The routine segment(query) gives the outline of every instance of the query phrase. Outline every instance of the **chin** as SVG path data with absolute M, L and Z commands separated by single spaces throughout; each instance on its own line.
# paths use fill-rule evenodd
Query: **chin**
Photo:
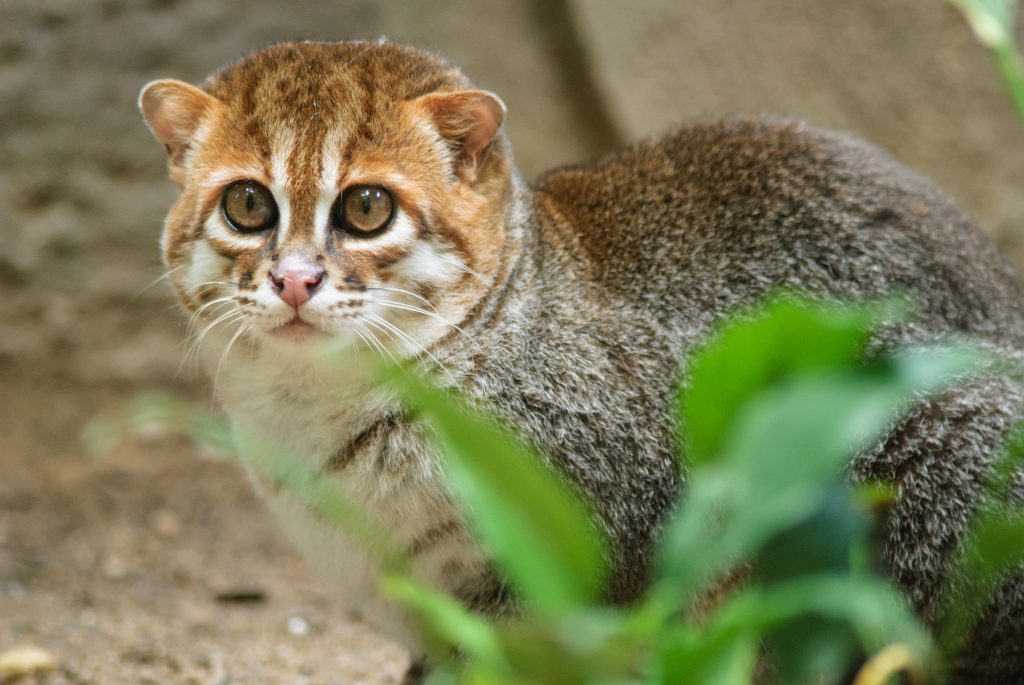
M 327 335 L 319 327 L 304 320 L 298 317 L 294 317 L 289 321 L 276 327 L 269 331 L 268 336 L 277 339 L 301 344 L 305 344 L 315 339 Z
M 317 348 L 325 345 L 344 337 L 332 332 L 324 331 L 321 327 L 296 317 L 289 321 L 269 329 L 264 329 L 258 334 L 258 338 L 262 345 L 277 350 L 308 353 Z
M 331 330 L 326 330 L 317 325 L 304 321 L 294 319 L 268 331 L 261 332 L 258 337 L 264 348 L 289 355 L 310 358 L 323 358 L 338 355 L 347 358 L 354 354 L 360 342 L 355 332 L 345 325 Z

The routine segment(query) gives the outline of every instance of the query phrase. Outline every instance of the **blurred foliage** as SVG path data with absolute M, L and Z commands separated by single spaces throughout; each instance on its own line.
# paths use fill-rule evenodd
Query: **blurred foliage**
M 934 658 L 929 638 L 888 582 L 871 574 L 867 561 L 867 525 L 859 494 L 843 484 L 843 469 L 858 451 L 876 441 L 914 398 L 938 390 L 975 368 L 981 359 L 971 350 L 933 348 L 882 360 L 864 360 L 864 347 L 874 325 L 894 317 L 894 307 L 841 307 L 783 300 L 732 322 L 688 362 L 689 377 L 679 403 L 685 429 L 687 492 L 664 530 L 655 579 L 644 599 L 629 607 L 605 607 L 567 594 L 554 613 L 543 581 L 520 563 L 514 573 L 508 559 L 524 552 L 511 537 L 502 536 L 486 517 L 526 518 L 535 504 L 519 490 L 510 487 L 500 514 L 473 500 L 474 481 L 512 483 L 512 475 L 493 479 L 494 460 L 505 470 L 530 470 L 534 477 L 549 479 L 550 492 L 565 487 L 555 473 L 535 470 L 537 460 L 456 398 L 442 396 L 414 376 L 404 375 L 396 387 L 440 437 L 448 472 L 458 471 L 452 490 L 522 600 L 522 613 L 516 620 L 484 623 L 450 601 L 438 612 L 444 598 L 404 577 L 386 580 L 385 587 L 420 616 L 427 631 L 461 657 L 433 678 L 479 684 L 540 683 L 752 683 L 759 669 L 770 669 L 777 682 L 836 681 L 868 656 L 895 644 L 907 658 L 893 668 L 912 668 L 919 678 L 941 679 L 941 659 Z M 575 506 L 548 515 L 563 518 L 534 528 L 530 555 L 562 546 L 560 531 L 585 530 L 589 519 Z M 555 573 L 562 578 L 576 576 L 585 588 L 605 570 L 580 568 L 579 557 Z M 449 436 L 463 431 L 474 439 L 452 450 Z M 451 640 L 451 625 L 468 628 L 473 637 Z M 721 581 L 739 576 L 736 589 L 721 588 Z M 564 564 L 554 552 L 544 564 Z
M 948 0 L 955 6 L 961 10 L 980 42 L 991 50 L 995 61 L 1020 118 L 1024 123 L 1024 64 L 1016 45 L 1015 32 L 1018 4 L 1017 0 Z
M 767 672 L 776 683 L 834 682 L 854 672 L 856 685 L 880 685 L 900 671 L 914 682 L 938 683 L 996 583 L 1024 557 L 1024 517 L 1010 510 L 1008 481 L 1024 454 L 1024 434 L 1012 444 L 995 475 L 974 532 L 957 553 L 958 578 L 970 579 L 933 642 L 893 586 L 870 570 L 868 509 L 888 496 L 884 486 L 849 487 L 843 469 L 859 451 L 879 440 L 910 403 L 976 373 L 985 359 L 974 349 L 931 347 L 880 359 L 865 358 L 865 345 L 873 329 L 900 316 L 900 308 L 887 304 L 852 307 L 783 299 L 732 320 L 690 358 L 679 399 L 686 492 L 664 528 L 652 584 L 644 598 L 629 607 L 602 604 L 611 556 L 591 509 L 561 475 L 487 415 L 410 371 L 390 368 L 382 377 L 434 434 L 451 490 L 492 559 L 515 591 L 520 606 L 515 618 L 498 621 L 470 612 L 451 597 L 418 581 L 386 541 L 387 535 L 342 498 L 331 483 L 268 440 L 245 441 L 263 445 L 256 460 L 248 451 L 242 458 L 265 477 L 272 478 L 372 545 L 383 565 L 382 591 L 416 615 L 434 652 L 431 683 L 593 685 L 640 683 L 747 684 Z M 93 427 L 88 438 L 101 450 L 123 430 L 163 426 L 229 451 L 233 444 L 228 428 L 207 412 L 164 397 L 147 397 Z

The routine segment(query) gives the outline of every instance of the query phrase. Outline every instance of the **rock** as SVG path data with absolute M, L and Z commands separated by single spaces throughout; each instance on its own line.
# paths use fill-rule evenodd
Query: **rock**
M 0 652 L 0 680 L 14 679 L 26 676 L 55 670 L 58 665 L 57 659 L 49 652 L 36 646 L 27 645 L 16 647 Z
M 214 596 L 217 602 L 229 604 L 252 604 L 264 602 L 267 598 L 266 592 L 262 588 L 256 587 L 240 587 L 227 588 L 217 591 Z

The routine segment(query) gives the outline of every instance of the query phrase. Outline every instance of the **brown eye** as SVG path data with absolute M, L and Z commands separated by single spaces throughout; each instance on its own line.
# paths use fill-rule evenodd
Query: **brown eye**
M 372 235 L 384 230 L 393 219 L 395 204 L 391 193 L 382 188 L 371 186 L 354 186 L 344 191 L 335 206 L 333 221 L 335 227 L 339 229 L 355 235 L 366 236 Z
M 229 224 L 237 231 L 244 233 L 262 231 L 276 224 L 278 217 L 278 211 L 271 192 L 263 186 L 253 181 L 243 181 L 230 186 L 222 197 L 222 211 Z

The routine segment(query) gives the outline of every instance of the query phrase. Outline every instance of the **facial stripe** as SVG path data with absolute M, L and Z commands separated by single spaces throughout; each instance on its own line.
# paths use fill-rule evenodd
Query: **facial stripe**
M 438 159 L 442 162 L 441 166 L 446 170 L 447 182 L 452 183 L 457 181 L 455 170 L 455 157 L 451 147 L 440 134 L 432 121 L 421 112 L 417 111 L 411 119 L 422 140 L 428 141 Z
M 330 212 L 339 192 L 339 185 L 341 174 L 341 153 L 340 149 L 341 131 L 336 129 L 327 134 L 322 147 L 321 160 L 321 171 L 319 181 L 319 198 L 316 205 L 313 232 L 314 241 L 316 245 L 326 245 L 330 237 L 331 223 Z
M 411 185 L 409 177 L 395 169 L 393 163 L 389 164 L 352 166 L 345 173 L 344 183 L 346 186 L 357 185 L 377 185 L 392 189 L 400 190 Z
M 198 127 L 193 135 L 192 141 L 186 150 L 185 155 L 183 160 L 185 168 L 192 168 L 195 161 L 195 157 L 196 151 L 202 149 L 209 137 L 213 128 L 208 120 Z M 203 174 L 199 174 L 200 178 Z
M 290 227 L 291 214 L 290 199 L 289 160 L 294 152 L 295 144 L 295 136 L 290 130 L 282 128 L 271 144 L 271 177 L 269 187 L 278 206 L 279 219 L 276 237 L 278 244 L 283 243 Z
M 269 183 L 263 168 L 255 166 L 232 166 L 215 169 L 206 173 L 202 185 L 205 189 L 218 189 L 236 181 L 251 179 L 265 185 Z

